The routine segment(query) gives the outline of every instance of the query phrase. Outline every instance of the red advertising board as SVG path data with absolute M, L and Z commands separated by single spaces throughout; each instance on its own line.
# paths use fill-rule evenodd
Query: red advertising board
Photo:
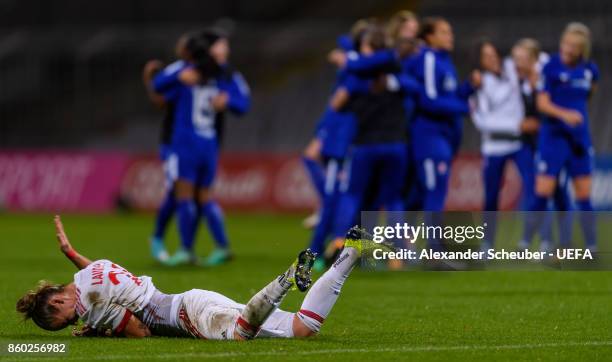
M 130 161 L 130 156 L 122 153 L 112 153 L 41 151 L 18 151 L 16 152 L 0 152 L 0 205 L 10 210 L 43 211 L 65 210 L 70 211 L 104 212 L 114 209 L 119 190 L 119 185 L 125 169 Z
M 119 200 L 137 210 L 154 210 L 164 196 L 164 177 L 159 160 L 153 155 L 138 155 L 119 153 L 41 151 L 19 151 L 15 152 L 0 152 L 0 205 L 9 210 L 106 212 L 114 210 Z M 287 212 L 298 212 L 312 210 L 317 204 L 317 198 L 298 156 L 294 154 L 228 153 L 222 156 L 214 187 L 214 196 L 228 210 L 252 211 L 265 210 Z M 483 202 L 481 159 L 475 155 L 462 155 L 453 164 L 446 208 L 452 210 L 478 210 Z M 501 202 L 502 209 L 513 209 L 520 199 L 520 179 L 514 165 L 508 165 L 502 185 Z

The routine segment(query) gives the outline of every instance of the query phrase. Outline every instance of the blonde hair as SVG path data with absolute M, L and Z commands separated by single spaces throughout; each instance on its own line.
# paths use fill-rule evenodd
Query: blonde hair
M 361 33 L 367 29 L 372 23 L 374 19 L 368 18 L 363 18 L 356 21 L 355 21 L 351 27 L 350 32 L 352 38 L 355 39 L 359 37 Z
M 515 44 L 513 48 L 522 48 L 526 50 L 531 58 L 537 61 L 539 57 L 541 50 L 540 45 L 538 41 L 532 38 L 523 38 L 518 41 Z
M 578 22 L 570 22 L 566 27 L 563 32 L 562 37 L 569 34 L 576 35 L 582 37 L 582 59 L 587 61 L 590 57 L 591 49 L 591 32 L 589 28 L 585 24 Z
M 403 24 L 408 21 L 418 21 L 418 17 L 412 11 L 406 10 L 402 10 L 395 13 L 389 20 L 386 27 L 385 31 L 389 42 L 391 43 L 395 41 Z

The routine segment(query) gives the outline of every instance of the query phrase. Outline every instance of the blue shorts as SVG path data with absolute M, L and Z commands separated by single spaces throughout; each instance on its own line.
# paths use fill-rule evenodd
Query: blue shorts
M 539 174 L 551 176 L 556 178 L 563 168 L 566 168 L 570 177 L 585 176 L 592 174 L 594 153 L 592 146 L 583 146 L 573 141 L 568 137 L 555 137 L 545 134 L 541 134 L 538 144 L 538 152 L 536 158 L 537 172 Z
M 454 130 L 445 132 L 436 125 L 424 123 L 415 123 L 413 127 L 412 146 L 412 151 L 416 168 L 417 186 L 416 186 L 421 194 L 420 200 L 425 211 L 443 211 L 448 190 L 448 186 L 452 161 L 456 151 L 455 139 L 454 135 L 456 134 Z
M 162 163 L 166 162 L 169 157 L 171 156 L 172 152 L 172 148 L 170 145 L 166 144 L 161 144 L 159 150 L 159 156 L 160 160 Z
M 453 125 L 447 125 L 447 130 L 440 129 L 441 125 L 434 125 L 423 122 L 415 122 L 412 127 L 412 133 L 411 140 L 414 160 L 421 161 L 426 159 L 443 160 L 448 162 L 452 160 L 456 152 L 456 131 L 450 127 Z
M 362 201 L 365 194 L 372 181 L 376 178 L 383 181 L 378 183 L 377 191 L 375 195 L 380 204 L 388 209 L 390 208 L 392 204 L 402 203 L 402 191 L 405 180 L 405 174 L 407 166 L 406 153 L 406 145 L 403 143 L 390 143 L 388 144 L 360 145 L 354 147 L 350 157 L 348 173 L 341 186 L 341 190 L 351 194 L 359 200 Z
M 329 108 L 327 108 L 321 117 L 318 121 L 315 127 L 315 133 L 314 137 L 322 141 L 323 142 L 327 137 L 327 127 L 329 123 L 330 116 L 333 111 Z
M 520 174 L 522 182 L 523 205 L 521 209 L 527 210 L 529 203 L 533 200 L 534 194 L 534 159 L 532 147 L 528 145 L 523 145 L 519 150 L 503 155 L 483 155 L 483 176 L 485 195 L 484 211 L 497 211 L 499 195 L 502 188 L 502 183 L 506 165 L 509 161 L 513 161 Z
M 217 168 L 218 162 L 218 151 L 217 142 L 213 140 L 209 140 L 199 143 L 181 147 L 173 146 L 176 155 L 178 172 L 178 179 L 188 181 L 198 188 L 209 188 L 213 183 Z

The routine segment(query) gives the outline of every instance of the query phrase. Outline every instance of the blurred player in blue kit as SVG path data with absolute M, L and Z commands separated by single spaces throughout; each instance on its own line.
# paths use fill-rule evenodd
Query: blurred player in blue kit
M 422 21 L 419 36 L 425 43 L 420 52 L 408 65 L 408 72 L 419 81 L 422 87 L 417 99 L 417 111 L 412 129 L 413 135 L 413 153 L 416 164 L 419 189 L 424 193 L 423 208 L 427 211 L 442 211 L 445 203 L 452 159 L 456 156 L 461 142 L 463 117 L 469 112 L 467 100 L 475 89 L 471 82 L 466 82 L 459 86 L 455 69 L 450 54 L 454 47 L 454 36 L 450 25 L 444 18 L 427 18 Z M 476 76 L 473 80 L 475 87 L 479 85 L 480 80 Z
M 541 70 L 550 58 L 548 54 L 541 52 L 539 43 L 535 39 L 523 38 L 516 42 L 512 49 L 512 60 L 515 66 L 519 81 L 523 101 L 525 118 L 521 124 L 521 140 L 523 152 L 529 153 L 529 159 L 533 161 L 521 166 L 530 168 L 529 172 L 522 172 L 523 197 L 520 210 L 529 210 L 535 197 L 535 162 L 539 129 L 542 122 L 542 117 L 536 106 L 536 89 L 540 76 Z M 559 242 L 561 246 L 568 246 L 571 238 L 571 210 L 573 206 L 568 190 L 568 179 L 566 170 L 562 170 L 559 176 L 553 199 L 557 215 L 559 231 Z M 548 212 L 540 228 L 540 251 L 547 251 L 551 249 L 553 241 L 552 226 L 552 212 Z M 532 241 L 528 234 L 529 228 L 525 227 L 523 238 L 519 243 L 519 250 L 529 249 Z
M 592 251 L 596 251 L 595 216 L 591 202 L 591 189 L 594 151 L 589 130 L 588 101 L 595 89 L 599 76 L 599 71 L 596 65 L 589 59 L 591 46 L 590 31 L 583 23 L 569 23 L 563 33 L 560 42 L 559 53 L 553 56 L 543 69 L 537 97 L 537 107 L 545 118 L 539 132 L 536 189 L 536 194 L 531 210 L 536 211 L 544 211 L 548 209 L 548 201 L 553 195 L 560 171 L 565 167 L 573 182 L 576 206 L 580 212 L 580 218 L 586 246 Z M 533 231 L 543 220 L 540 212 L 530 223 Z
M 349 164 L 346 177 L 341 184 L 342 192 L 338 206 L 342 213 L 337 215 L 334 231 L 338 240 L 342 234 L 339 230 L 351 225 L 358 216 L 359 210 L 363 209 L 366 192 L 371 192 L 376 198 L 376 204 L 388 211 L 401 211 L 403 207 L 402 191 L 405 183 L 405 173 L 407 166 L 406 152 L 407 132 L 406 111 L 404 107 L 404 97 L 418 92 L 419 84 L 402 72 L 401 67 L 397 65 L 383 71 L 377 71 L 365 78 L 350 73 L 335 92 L 331 102 L 331 108 L 338 110 L 346 109 L 354 113 L 357 123 L 356 133 L 349 152 Z M 356 37 L 360 55 L 367 57 L 386 47 L 386 37 L 382 28 L 375 23 L 371 23 Z M 372 189 L 374 178 L 378 181 Z
M 330 236 L 337 217 L 340 212 L 338 208 L 339 194 L 339 181 L 345 168 L 345 158 L 350 144 L 355 134 L 355 121 L 354 114 L 348 110 L 333 109 L 329 104 L 317 126 L 315 139 L 308 145 L 303 158 L 305 165 L 320 196 L 320 203 L 319 216 L 310 241 L 310 249 L 318 255 L 322 255 L 326 241 Z M 367 27 L 368 23 L 364 20 L 359 20 L 353 25 L 350 35 L 343 35 L 339 37 L 337 42 L 341 52 L 353 57 L 357 57 L 354 38 Z M 337 74 L 337 79 L 334 91 L 342 84 L 348 75 L 347 71 L 339 70 Z M 322 259 L 318 258 L 315 263 L 315 270 L 322 270 L 325 266 Z
M 172 132 L 174 124 L 174 114 L 175 108 L 173 103 L 167 101 L 162 95 L 155 92 L 152 82 L 155 75 L 165 67 L 160 60 L 150 60 L 145 65 L 143 72 L 143 82 L 149 99 L 154 106 L 159 109 L 163 109 L 164 115 L 161 128 L 159 156 L 163 166 L 165 181 L 165 195 L 159 208 L 156 215 L 154 231 L 150 241 L 151 253 L 154 259 L 160 262 L 166 262 L 169 256 L 164 243 L 164 238 L 167 227 L 176 209 L 176 203 L 174 185 L 177 176 L 174 171 L 176 168 L 176 156 L 173 156 L 171 149 Z M 175 53 L 178 60 L 168 66 L 168 68 L 176 67 L 182 65 L 187 57 L 186 44 L 189 38 L 190 34 L 183 34 L 178 38 L 175 48 Z
M 410 145 L 410 128 L 415 109 L 415 96 L 414 92 L 418 86 L 415 82 L 411 82 L 405 71 L 405 66 L 418 51 L 418 44 L 417 35 L 419 27 L 418 19 L 411 11 L 399 11 L 391 17 L 385 28 L 387 46 L 380 49 L 375 49 L 371 52 L 348 54 L 335 49 L 330 55 L 330 61 L 338 67 L 346 74 L 354 79 L 373 79 L 381 74 L 394 73 L 402 79 L 404 84 L 410 83 L 413 92 L 405 90 L 401 92 L 403 96 L 404 124 L 402 131 L 405 135 L 404 151 L 405 155 L 405 169 L 401 170 L 405 175 L 402 187 L 402 199 L 408 202 L 403 206 L 409 210 L 419 206 L 413 201 L 418 200 L 418 194 L 414 192 L 415 178 Z M 360 204 L 362 210 L 378 210 L 385 206 L 384 201 L 385 193 L 378 192 L 388 184 L 389 180 L 381 177 L 375 170 L 369 179 L 365 193 L 361 198 Z M 339 237 L 326 253 L 329 259 L 333 259 L 331 250 L 341 247 L 342 241 Z M 338 216 L 337 230 L 346 224 L 348 217 Z M 390 267 L 394 268 L 394 264 L 395 260 L 390 263 Z M 355 215 L 354 222 L 359 223 Z M 376 122 L 372 118 L 370 122 Z
M 154 78 L 153 83 L 155 92 L 162 94 L 165 100 L 175 104 L 175 122 L 172 137 L 172 151 L 176 158 L 176 175 L 175 192 L 178 215 L 178 225 L 181 242 L 181 248 L 165 262 L 169 265 L 175 265 L 198 261 L 192 249 L 200 214 L 204 217 L 217 247 L 204 263 L 206 265 L 217 265 L 230 259 L 231 255 L 221 210 L 216 202 L 212 200 L 210 193 L 217 166 L 218 152 L 218 144 L 216 122 L 220 114 L 227 110 L 240 115 L 247 111 L 250 104 L 248 87 L 239 73 L 232 72 L 226 62 L 229 49 L 227 38 L 216 31 L 208 30 L 191 35 L 185 45 L 187 57 L 186 61 L 168 67 Z

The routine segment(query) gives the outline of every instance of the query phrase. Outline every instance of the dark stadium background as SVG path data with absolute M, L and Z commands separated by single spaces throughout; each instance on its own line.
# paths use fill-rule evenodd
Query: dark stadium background
M 52 215 L 60 213 L 73 247 L 92 259 L 109 258 L 138 275 L 151 275 L 157 288 L 166 293 L 179 293 L 195 288 L 213 290 L 243 303 L 287 266 L 309 242 L 313 232 L 302 227 L 302 219 L 318 202 L 298 155 L 309 140 L 329 97 L 336 74 L 325 58 L 337 39 L 357 18 L 375 16 L 386 19 L 400 9 L 412 10 L 420 16 L 439 15 L 449 18 L 456 34 L 455 62 L 463 79 L 472 66 L 472 46 L 482 35 L 494 40 L 504 52 L 520 37 L 536 37 L 548 52 L 556 51 L 560 33 L 569 21 L 583 21 L 593 32 L 593 56 L 601 71 L 601 81 L 589 112 L 597 155 L 592 198 L 597 210 L 612 210 L 612 0 L 403 0 L 170 0 L 0 0 L 0 240 L 0 361 L 34 360 L 39 355 L 9 355 L 3 350 L 8 343 L 70 343 L 68 354 L 44 356 L 44 361 L 210 360 L 305 361 L 610 361 L 612 354 L 612 319 L 610 297 L 612 293 L 612 212 L 598 211 L 599 254 L 594 263 L 519 261 L 486 266 L 478 262 L 473 272 L 428 272 L 428 264 L 407 265 L 407 272 L 354 270 L 320 335 L 313 340 L 259 339 L 245 344 L 171 338 L 129 339 L 70 338 L 71 327 L 59 332 L 45 332 L 15 312 L 16 301 L 40 279 L 68 283 L 76 271 L 57 248 Z M 232 62 L 246 77 L 252 88 L 252 110 L 242 118 L 229 117 L 214 193 L 227 215 L 227 230 L 236 260 L 213 269 L 194 266 L 165 267 L 153 261 L 148 247 L 154 224 L 153 212 L 164 196 L 164 180 L 157 154 L 162 112 L 151 107 L 141 83 L 142 66 L 150 58 L 173 61 L 173 44 L 183 32 L 215 24 L 232 30 Z M 470 121 L 466 121 L 462 153 L 453 166 L 447 205 L 475 211 L 483 206 L 479 136 Z M 514 251 L 522 235 L 522 214 L 502 213 L 495 247 Z M 514 210 L 521 195 L 520 176 L 512 165 L 513 172 L 505 172 L 500 202 L 503 210 Z M 199 256 L 207 255 L 215 245 L 202 220 L 195 249 Z M 291 292 L 281 307 L 292 312 L 299 309 L 304 295 Z M 169 225 L 166 242 L 171 253 L 180 245 L 176 225 Z M 583 246 L 576 223 L 574 247 Z M 452 220 L 467 222 L 464 213 Z
M 335 46 L 337 36 L 346 33 L 356 19 L 374 16 L 384 21 L 399 10 L 412 10 L 420 16 L 440 15 L 448 18 L 454 28 L 456 48 L 453 57 L 462 79 L 474 66 L 473 47 L 483 36 L 492 39 L 504 53 L 521 37 L 535 37 L 547 52 L 556 52 L 560 33 L 569 21 L 583 21 L 593 32 L 593 56 L 602 72 L 598 90 L 591 104 L 591 127 L 597 154 L 592 200 L 598 210 L 612 210 L 612 103 L 607 100 L 612 92 L 612 44 L 605 33 L 612 25 L 612 2 L 600 0 L 568 1 L 521 0 L 510 2 L 477 0 L 381 1 L 286 1 L 282 0 L 170 1 L 147 1 L 141 0 L 90 2 L 75 0 L 0 0 L 0 210 L 106 212 L 119 208 L 155 210 L 164 194 L 164 179 L 157 155 L 162 112 L 150 105 L 142 85 L 141 73 L 144 62 L 155 57 L 168 63 L 174 60 L 174 43 L 181 33 L 208 26 L 220 26 L 231 33 L 232 53 L 229 61 L 244 74 L 252 89 L 252 107 L 245 117 L 226 119 L 220 169 L 215 182 L 215 196 L 228 211 L 308 211 L 317 206 L 317 199 L 298 156 L 314 134 L 314 128 L 328 101 L 336 71 L 326 60 L 328 52 Z M 483 197 L 479 151 L 479 136 L 470 120 L 465 121 L 462 154 L 454 163 L 446 209 L 454 210 L 480 210 Z M 501 209 L 512 210 L 519 204 L 521 189 L 518 171 L 510 164 L 501 189 Z
M 149 105 L 141 85 L 140 70 L 146 60 L 155 57 L 171 61 L 173 42 L 182 32 L 215 23 L 232 29 L 232 63 L 243 72 L 251 85 L 254 99 L 252 111 L 245 118 L 227 123 L 226 150 L 299 151 L 307 142 L 328 98 L 334 77 L 333 68 L 326 63 L 325 55 L 334 45 L 336 36 L 346 31 L 355 19 L 370 16 L 385 18 L 400 9 L 414 10 L 419 16 L 442 15 L 449 18 L 455 29 L 457 47 L 454 58 L 462 77 L 471 65 L 472 44 L 481 36 L 487 36 L 506 51 L 519 37 L 530 36 L 539 39 L 547 52 L 555 51 L 561 30 L 569 20 L 583 21 L 591 27 L 594 41 L 593 54 L 602 71 L 600 90 L 595 97 L 592 109 L 592 125 L 596 148 L 600 151 L 612 149 L 612 103 L 607 95 L 612 94 L 612 44 L 609 40 L 609 31 L 612 27 L 612 2 L 603 0 L 530 0 L 502 1 L 470 0 L 443 1 L 439 0 L 417 1 L 344 0 L 324 1 L 246 0 L 200 1 L 176 0 L 170 2 L 135 0 L 118 1 L 42 0 L 1 0 L 0 5 L 0 147 L 50 147 L 140 151 L 154 151 L 157 145 L 160 114 Z M 463 149 L 477 151 L 478 137 L 471 123 L 467 123 Z

